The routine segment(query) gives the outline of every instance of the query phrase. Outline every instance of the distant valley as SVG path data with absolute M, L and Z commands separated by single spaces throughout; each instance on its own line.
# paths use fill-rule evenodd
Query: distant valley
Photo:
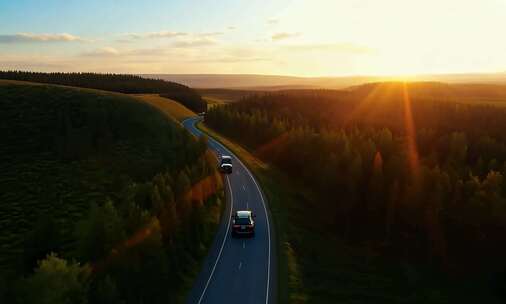
M 275 90 L 298 89 L 315 89 L 319 88 L 330 89 L 342 89 L 347 87 L 359 85 L 364 83 L 400 80 L 400 77 L 388 76 L 354 76 L 332 77 L 303 77 L 289 76 L 267 75 L 243 74 L 143 74 L 139 76 L 147 78 L 156 78 L 180 83 L 195 88 L 226 88 L 256 90 Z M 451 83 L 468 83 L 491 84 L 506 84 L 506 72 L 501 73 L 479 74 L 452 74 L 422 75 L 402 78 L 411 81 L 433 81 Z

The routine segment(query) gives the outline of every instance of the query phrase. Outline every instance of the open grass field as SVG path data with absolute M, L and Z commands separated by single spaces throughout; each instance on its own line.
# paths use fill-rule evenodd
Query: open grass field
M 210 104 L 220 104 L 234 102 L 238 101 L 243 98 L 250 95 L 262 93 L 264 92 L 261 90 L 252 90 L 230 89 L 196 89 L 198 93 L 202 95 L 205 100 Z
M 132 95 L 139 99 L 157 108 L 164 113 L 168 115 L 174 119 L 178 121 L 182 121 L 186 118 L 197 115 L 195 113 L 184 106 L 180 103 L 173 100 L 167 98 L 161 97 L 157 94 L 136 94 Z
M 208 108 L 209 109 L 214 108 L 212 107 L 223 105 L 228 103 L 231 101 L 228 101 L 214 97 L 208 97 L 204 96 L 203 99 L 207 102 Z

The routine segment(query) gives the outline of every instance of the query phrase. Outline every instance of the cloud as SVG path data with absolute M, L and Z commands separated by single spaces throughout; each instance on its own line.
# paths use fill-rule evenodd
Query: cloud
M 134 56 L 156 57 L 166 56 L 169 54 L 168 49 L 164 48 L 147 48 L 143 49 L 138 49 L 130 50 L 126 52 L 124 52 L 125 55 Z
M 5 53 L 0 50 L 0 69 L 11 70 L 22 70 L 45 71 L 66 71 L 77 66 L 75 62 L 71 62 L 69 58 L 64 56 L 52 54 L 51 55 L 39 53 L 29 55 L 21 52 L 9 52 Z
M 171 49 L 161 47 L 159 48 L 130 49 L 119 50 L 115 48 L 111 47 L 105 47 L 101 48 L 87 52 L 82 53 L 81 56 L 88 57 L 115 57 L 119 58 L 134 57 L 163 57 L 169 55 L 169 50 Z
M 182 40 L 177 41 L 171 44 L 172 47 L 181 48 L 187 48 L 198 47 L 215 45 L 218 43 L 215 39 L 208 37 L 201 37 L 199 38 L 194 38 Z
M 235 63 L 250 62 L 271 61 L 271 59 L 270 58 L 258 57 L 251 57 L 247 58 L 243 57 L 225 56 L 226 57 L 214 58 L 207 58 L 203 59 L 191 60 L 191 62 L 198 63 Z
M 286 45 L 282 48 L 292 51 L 298 51 L 302 52 L 309 51 L 318 51 L 335 52 L 342 53 L 365 54 L 369 54 L 377 52 L 375 49 L 365 46 L 357 44 L 351 43 L 321 43 L 317 44 L 300 44 Z
M 117 42 L 126 43 L 132 42 L 137 40 L 148 39 L 169 39 L 181 37 L 193 37 L 193 39 L 203 38 L 207 38 L 219 36 L 224 34 L 224 32 L 213 32 L 193 33 L 185 32 L 163 31 L 158 32 L 136 33 L 129 33 L 122 35 L 123 38 L 117 40 Z
M 219 36 L 224 34 L 224 32 L 203 32 L 205 33 L 200 33 L 194 34 L 194 36 L 199 37 L 214 37 Z
M 267 19 L 267 24 L 272 25 L 274 25 L 279 23 L 279 19 L 275 18 L 271 18 Z
M 130 42 L 131 40 L 150 39 L 171 38 L 183 36 L 185 36 L 189 34 L 185 32 L 163 31 L 162 31 L 157 32 L 137 33 L 130 33 L 122 35 L 126 38 L 124 38 L 119 40 L 121 42 Z
M 281 33 L 276 33 L 271 36 L 271 39 L 274 41 L 278 41 L 293 38 L 301 36 L 302 34 L 298 32 L 294 33 L 284 32 L 279 32 Z
M 0 35 L 0 43 L 40 43 L 63 42 L 81 42 L 90 41 L 84 39 L 80 37 L 65 33 L 57 34 L 44 34 L 22 33 L 15 34 L 8 34 Z
M 56 71 L 62 71 L 66 70 L 72 66 L 70 64 L 45 62 L 37 61 L 32 58 L 28 58 L 24 60 L 0 60 L 0 68 L 7 70 L 13 69 L 11 70 L 35 70 Z
M 116 56 L 120 55 L 120 53 L 117 49 L 110 47 L 105 47 L 103 48 L 98 49 L 88 52 L 86 52 L 82 54 L 83 56 L 92 57 L 105 57 Z

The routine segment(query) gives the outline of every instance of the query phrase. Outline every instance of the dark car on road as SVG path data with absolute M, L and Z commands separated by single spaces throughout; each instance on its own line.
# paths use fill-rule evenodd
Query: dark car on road
M 239 236 L 249 236 L 253 237 L 255 234 L 255 227 L 254 216 L 251 211 L 236 211 L 232 218 L 232 236 L 236 237 Z
M 219 166 L 220 172 L 227 174 L 231 174 L 232 172 L 232 160 L 231 156 L 223 155 L 220 158 L 220 164 Z

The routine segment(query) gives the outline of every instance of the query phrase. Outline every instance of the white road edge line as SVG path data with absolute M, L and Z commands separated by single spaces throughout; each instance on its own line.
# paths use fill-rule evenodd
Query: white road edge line
M 244 164 L 237 156 L 236 158 L 243 167 L 253 181 L 260 195 L 261 200 L 264 208 L 264 211 L 266 215 L 267 228 L 268 234 L 268 263 L 267 282 L 266 297 L 265 304 L 268 304 L 269 300 L 269 290 L 270 282 L 271 248 L 271 242 L 270 229 L 269 218 L 266 206 L 263 195 L 263 193 L 257 183 L 255 179 L 249 170 Z M 216 143 L 226 150 L 228 151 L 228 149 L 218 141 L 217 141 L 213 139 Z
M 228 219 L 227 226 L 220 250 L 217 257 L 212 269 L 211 273 L 206 283 L 203 291 L 199 299 L 198 304 L 200 304 L 206 292 L 210 282 L 212 278 L 217 265 L 221 257 L 222 252 L 227 239 L 229 234 L 230 224 L 232 214 L 233 204 L 233 194 L 228 176 L 226 178 L 228 186 L 231 199 L 230 213 L 229 214 Z
M 266 293 L 266 297 L 265 304 L 268 304 L 269 300 L 270 273 L 271 257 L 271 242 L 270 229 L 269 218 L 265 202 L 263 197 L 263 193 L 257 183 L 255 179 L 249 170 L 240 159 L 236 157 L 239 162 L 245 169 L 245 170 L 253 181 L 260 195 L 261 200 L 263 205 L 266 216 L 267 227 L 268 237 L 268 261 Z M 198 302 L 200 304 L 203 297 L 206 291 L 220 257 L 226 240 L 229 233 L 226 233 L 218 256 L 216 261 L 214 265 L 210 276 L 206 284 L 203 292 Z M 228 220 L 227 228 L 227 232 L 230 225 L 230 221 L 232 213 L 233 203 L 232 191 L 228 177 L 227 178 L 227 182 L 229 186 L 229 191 L 231 195 L 231 205 L 230 214 Z M 218 141 L 213 139 L 213 141 L 227 151 L 229 150 Z M 201 133 L 204 133 L 199 130 L 193 124 L 193 127 Z M 192 118 L 188 118 L 184 120 L 183 119 L 182 124 L 187 120 Z M 207 136 L 211 139 L 213 137 Z

